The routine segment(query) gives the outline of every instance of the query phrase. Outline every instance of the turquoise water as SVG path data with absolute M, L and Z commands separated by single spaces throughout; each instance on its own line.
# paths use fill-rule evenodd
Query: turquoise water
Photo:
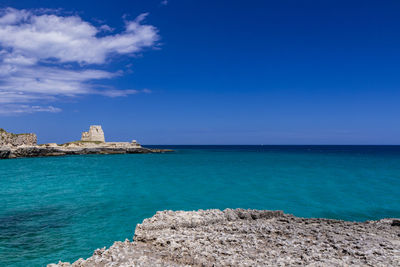
M 171 154 L 127 155 L 97 155 L 0 160 L 0 266 L 40 266 L 60 260 L 73 261 L 81 257 L 89 257 L 96 248 L 110 245 L 116 240 L 132 239 L 136 224 L 151 216 L 158 210 L 189 210 L 213 208 L 237 208 L 278 209 L 303 217 L 325 217 L 359 221 L 389 217 L 400 217 L 400 147 L 394 146 L 369 147 L 337 146 L 227 146 L 194 147 L 176 147 L 177 151 Z

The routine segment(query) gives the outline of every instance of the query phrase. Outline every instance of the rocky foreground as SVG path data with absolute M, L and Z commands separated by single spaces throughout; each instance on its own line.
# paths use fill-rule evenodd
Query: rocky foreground
M 94 252 L 93 256 L 85 260 L 81 258 L 72 264 L 68 263 L 49 264 L 48 267 L 63 266 L 219 266 L 354 266 L 400 266 L 400 219 L 385 219 L 377 221 L 353 222 L 325 219 L 305 219 L 286 214 L 280 211 L 245 210 L 241 209 L 227 210 L 200 210 L 196 212 L 172 211 L 157 212 L 152 218 L 146 219 L 136 227 L 134 241 L 116 242 L 108 249 L 99 249 Z

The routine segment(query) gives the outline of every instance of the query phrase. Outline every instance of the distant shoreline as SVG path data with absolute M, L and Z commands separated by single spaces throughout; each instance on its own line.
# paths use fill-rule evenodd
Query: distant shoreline
M 102 154 L 138 154 L 159 153 L 174 152 L 170 149 L 159 149 L 153 148 L 137 147 L 126 145 L 117 146 L 112 143 L 110 144 L 106 143 L 98 144 L 93 144 L 87 145 L 77 146 L 47 145 L 28 146 L 8 147 L 0 147 L 0 159 L 28 158 L 37 157 L 49 157 L 71 155 L 79 155 Z
M 76 155 L 99 154 L 135 154 L 158 153 L 172 152 L 172 149 L 144 148 L 134 140 L 131 142 L 105 142 L 104 133 L 100 125 L 92 125 L 88 132 L 82 132 L 82 140 L 60 144 L 52 143 L 37 145 L 37 136 L 33 133 L 28 133 L 18 134 L 10 133 L 0 127 L 0 159 L 24 158 L 29 157 L 46 157 L 55 156 Z

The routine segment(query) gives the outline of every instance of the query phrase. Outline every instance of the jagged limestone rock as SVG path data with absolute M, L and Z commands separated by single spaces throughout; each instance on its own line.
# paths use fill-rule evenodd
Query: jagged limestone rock
M 49 264 L 48 267 L 63 266 L 84 267 L 103 266 L 248 266 L 400 266 L 400 227 L 395 219 L 384 219 L 377 221 L 357 222 L 312 218 L 301 218 L 278 211 L 227 209 L 223 211 L 215 210 L 183 211 L 163 211 L 137 225 L 133 242 L 127 240 L 123 242 L 116 242 L 108 249 L 99 249 L 94 252 L 93 256 L 85 260 L 81 258 L 72 264 L 68 263 Z
M 16 134 L 10 133 L 1 128 L 0 129 L 0 146 L 10 146 L 14 147 L 21 146 L 33 146 L 37 145 L 37 137 L 34 133 Z

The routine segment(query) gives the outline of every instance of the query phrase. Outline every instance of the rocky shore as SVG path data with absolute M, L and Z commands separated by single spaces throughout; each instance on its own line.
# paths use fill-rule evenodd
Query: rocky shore
M 141 146 L 126 144 L 119 145 L 115 143 L 102 143 L 83 142 L 79 143 L 73 143 L 61 145 L 54 144 L 50 144 L 30 146 L 19 146 L 15 147 L 11 146 L 6 146 L 0 147 L 0 159 L 5 159 L 29 157 L 43 157 L 54 156 L 75 155 L 98 154 L 119 154 L 152 153 L 163 153 L 173 151 L 166 149 L 153 149 L 141 147 Z
M 173 211 L 166 211 L 158 212 L 151 218 L 144 220 L 142 224 L 137 225 L 133 241 L 116 242 L 108 249 L 99 249 L 94 252 L 93 256 L 85 260 L 81 258 L 72 264 L 68 263 L 49 264 L 48 267 L 63 266 L 219 266 L 400 266 L 400 219 L 384 219 L 377 221 L 358 222 L 324 219 L 309 219 L 296 217 L 279 211 L 231 209 L 225 210 L 200 210 L 195 212 Z

